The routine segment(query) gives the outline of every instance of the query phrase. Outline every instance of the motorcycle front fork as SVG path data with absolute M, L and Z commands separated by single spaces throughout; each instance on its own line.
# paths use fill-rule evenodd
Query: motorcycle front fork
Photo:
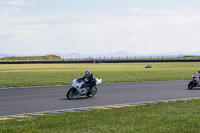
M 199 85 L 197 81 L 196 80 L 192 80 L 193 84 L 194 87 L 198 87 Z

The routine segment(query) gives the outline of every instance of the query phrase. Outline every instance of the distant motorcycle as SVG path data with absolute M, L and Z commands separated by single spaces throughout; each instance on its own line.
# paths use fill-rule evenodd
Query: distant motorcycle
M 197 79 L 199 75 L 198 75 L 194 73 L 192 76 L 193 80 L 192 78 L 192 82 L 191 80 L 188 85 L 188 89 L 192 89 L 194 87 L 198 87 L 198 85 L 196 79 L 196 77 Z
M 153 67 L 149 64 L 148 64 L 144 67 L 147 68 L 151 68 Z
M 89 87 L 84 87 L 82 86 L 86 85 L 87 80 L 79 78 L 75 79 L 72 82 L 72 88 L 69 88 L 71 89 L 67 92 L 66 97 L 69 99 L 77 98 L 81 96 L 93 97 L 97 92 L 97 88 L 96 85 L 99 84 L 103 81 L 102 80 L 101 78 L 95 78 L 96 83 L 97 84 L 91 88 L 91 91 L 89 91 Z

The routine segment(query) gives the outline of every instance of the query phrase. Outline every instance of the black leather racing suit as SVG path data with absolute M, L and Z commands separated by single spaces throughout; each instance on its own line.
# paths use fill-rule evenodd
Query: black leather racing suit
M 87 78 L 88 81 L 85 83 L 88 84 L 83 87 L 90 87 L 89 91 L 90 91 L 92 87 L 96 85 L 96 83 L 95 76 L 91 73 L 89 77 L 88 77 L 85 76 L 81 78 L 83 79 Z

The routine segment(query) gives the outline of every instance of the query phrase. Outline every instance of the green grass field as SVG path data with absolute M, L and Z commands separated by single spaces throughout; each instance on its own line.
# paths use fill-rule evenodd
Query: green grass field
M 105 110 L 101 109 L 96 109 L 88 111 L 75 112 L 59 114 L 48 115 L 40 116 L 36 116 L 28 118 L 7 120 L 5 121 L 0 121 L 0 133 L 99 133 L 111 133 L 109 132 L 118 133 L 128 133 L 132 132 L 147 133 L 199 133 L 200 129 L 200 100 L 196 100 L 178 101 L 174 102 L 144 105 L 129 107 L 118 108 Z
M 71 133 L 90 132 L 94 133 L 99 132 L 105 133 L 116 132 L 124 133 L 135 132 L 147 133 L 145 132 L 178 133 L 198 133 L 200 130 L 200 99 L 195 100 L 179 101 L 174 102 L 145 105 L 130 107 L 118 108 L 107 110 L 97 109 L 93 110 L 58 114 L 39 116 L 19 119 L 5 120 L 0 121 L 0 133 L 29 133 L 44 133 L 42 132 L 51 133 L 64 133 L 68 132 Z M 83 76 L 86 69 L 90 69 L 95 75 L 95 76 L 103 79 L 103 83 L 130 82 L 159 81 L 182 80 L 190 80 L 193 73 L 200 70 L 200 63 L 150 63 L 154 67 L 150 69 L 145 69 L 144 67 L 147 63 L 123 63 L 119 64 L 35 64 L 13 65 L 0 65 L 0 87 L 14 87 L 33 86 L 56 85 L 64 85 L 71 84 L 71 81 L 75 78 Z
M 200 70 L 200 63 L 151 63 L 153 68 L 149 69 L 145 69 L 144 67 L 147 63 L 127 63 L 99 64 L 94 64 L 22 64 L 18 64 L 0 65 L 0 88 L 7 87 L 13 87 L 36 86 L 59 85 L 69 85 L 73 79 L 84 76 L 84 71 L 88 69 L 92 71 L 97 78 L 102 78 L 104 84 L 105 83 L 130 82 L 160 81 L 181 80 L 190 80 L 193 73 Z

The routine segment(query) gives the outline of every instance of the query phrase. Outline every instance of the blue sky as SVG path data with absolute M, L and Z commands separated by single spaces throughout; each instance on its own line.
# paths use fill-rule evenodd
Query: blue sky
M 19 54 L 24 55 L 37 54 L 56 53 L 65 54 L 75 52 L 82 54 L 96 54 L 112 52 L 125 51 L 130 53 L 143 54 L 164 53 L 176 51 L 189 52 L 199 52 L 200 36 L 200 0 L 55 0 L 1 0 L 0 3 L 0 54 Z

